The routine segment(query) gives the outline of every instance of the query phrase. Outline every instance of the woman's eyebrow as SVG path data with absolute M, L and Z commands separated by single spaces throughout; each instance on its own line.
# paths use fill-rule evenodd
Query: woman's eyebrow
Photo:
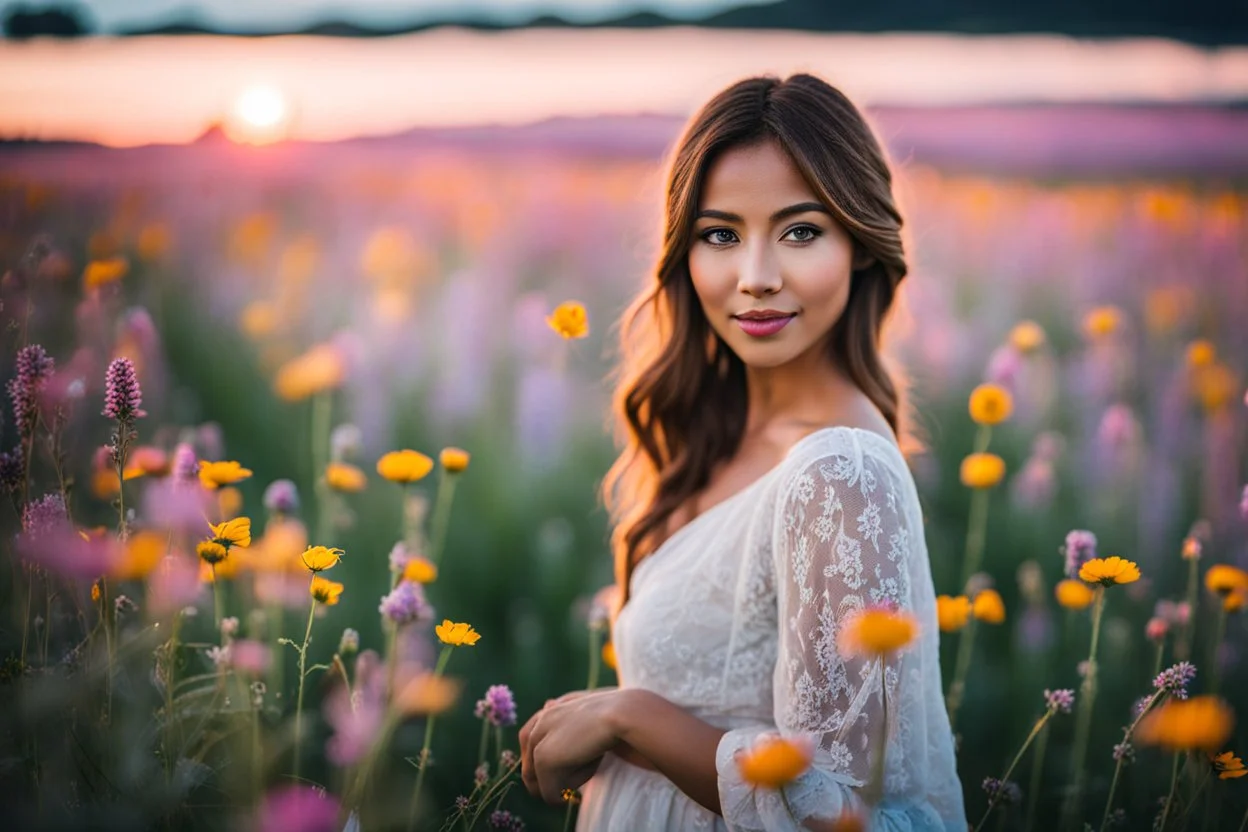
M 830 213 L 822 204 L 815 202 L 802 202 L 780 209 L 771 215 L 770 222 L 774 223 L 794 215 L 809 212 Z M 743 221 L 742 217 L 733 213 L 710 209 L 703 209 L 696 215 L 695 220 L 707 218 L 739 223 Z

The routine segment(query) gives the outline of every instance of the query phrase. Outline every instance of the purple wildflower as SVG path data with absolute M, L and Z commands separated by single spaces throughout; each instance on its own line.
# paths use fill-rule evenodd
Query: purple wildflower
M 1144 696 L 1136 700 L 1132 707 L 1132 714 L 1133 718 L 1141 716 L 1152 701 L 1152 696 Z
M 1117 744 L 1113 747 L 1113 759 L 1124 764 L 1129 764 L 1135 761 L 1135 748 L 1129 741 L 1125 741 Z
M 525 825 L 520 817 L 505 810 L 496 810 L 489 816 L 488 821 L 490 827 L 497 829 L 508 830 L 508 832 L 523 832 Z
M 1239 506 L 1239 510 L 1242 518 L 1248 521 L 1248 485 L 1244 485 L 1242 494 Z
M 1081 567 L 1089 561 L 1097 557 L 1097 538 L 1092 532 L 1084 530 L 1072 530 L 1066 537 L 1063 549 L 1066 561 L 1065 570 L 1069 578 L 1077 578 Z
M 516 765 L 518 761 L 518 759 L 515 753 L 509 749 L 502 750 L 500 757 L 500 766 L 504 769 L 508 769 Z
M 257 813 L 254 827 L 256 831 L 280 829 L 292 832 L 335 832 L 339 827 L 337 821 L 340 808 L 337 799 L 320 789 L 299 785 L 276 788 L 267 794 Z
M 30 541 L 46 536 L 50 533 L 60 529 L 68 524 L 64 500 L 59 493 L 49 493 L 41 498 L 28 502 L 23 509 L 22 520 L 23 535 Z
M 394 545 L 389 555 L 389 564 L 391 572 L 398 573 L 403 571 L 407 563 L 411 558 L 411 553 L 409 552 L 405 543 L 401 541 Z
M 193 447 L 190 443 L 180 442 L 173 451 L 171 466 L 171 474 L 174 481 L 183 484 L 198 483 L 197 475 L 199 463 Z
M 482 786 L 489 780 L 489 767 L 487 763 L 482 763 L 474 770 L 474 784 L 478 786 Z
M 267 510 L 280 514 L 292 514 L 299 509 L 300 502 L 297 488 L 293 481 L 286 479 L 272 481 L 266 489 L 263 496 L 263 504 Z
M 1188 698 L 1187 685 L 1196 677 L 1196 668 L 1188 662 L 1183 661 L 1165 670 L 1156 677 L 1153 684 L 1156 690 L 1163 690 L 1175 698 L 1184 699 Z
M 8 383 L 8 392 L 13 406 L 15 425 L 20 436 L 27 437 L 33 432 L 37 415 L 40 395 L 54 371 L 54 362 L 41 345 L 24 346 L 18 353 L 16 361 L 16 376 Z
M 351 628 L 345 628 L 341 636 L 338 651 L 339 655 L 348 656 L 359 652 L 360 637 L 358 631 Z
M 128 358 L 120 357 L 111 361 L 106 374 L 106 384 L 104 416 L 122 422 L 128 422 L 145 414 L 139 407 L 142 401 L 141 390 L 134 365 Z
M 507 685 L 492 685 L 487 691 L 484 698 L 478 701 L 474 712 L 476 717 L 486 719 L 495 726 L 510 726 L 516 723 L 516 706 L 513 694 Z
M 434 611 L 427 601 L 420 585 L 409 581 L 401 581 L 395 589 L 381 599 L 379 612 L 389 620 L 400 626 L 419 621 L 432 620 Z
M 1047 709 L 1055 712 L 1070 713 L 1073 707 L 1075 695 L 1073 689 L 1064 689 L 1052 690 L 1045 689 L 1044 694 Z
M 1012 804 L 1021 802 L 1022 792 L 1020 787 L 1014 781 L 1005 781 L 992 777 L 986 777 L 981 786 L 990 798 L 994 798 L 1005 804 Z
M 0 453 L 0 491 L 15 492 L 21 488 L 25 473 L 24 468 L 24 453 L 21 445 L 17 445 L 11 451 Z
M 460 795 L 455 798 L 455 804 L 456 808 L 459 812 L 463 813 L 468 811 L 471 803 L 468 797 L 463 795 Z

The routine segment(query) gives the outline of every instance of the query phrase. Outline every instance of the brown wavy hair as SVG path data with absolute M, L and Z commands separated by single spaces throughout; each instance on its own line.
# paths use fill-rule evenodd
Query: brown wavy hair
M 651 282 L 627 308 L 620 323 L 620 354 L 612 410 L 617 435 L 626 445 L 603 480 L 603 499 L 614 527 L 612 538 L 620 604 L 627 600 L 630 575 L 638 562 L 655 548 L 673 512 L 707 485 L 713 468 L 736 453 L 746 427 L 747 395 L 744 364 L 712 330 L 700 306 L 689 272 L 688 255 L 707 171 L 725 151 L 772 139 L 786 151 L 822 203 L 854 239 L 855 261 L 869 264 L 852 272 L 848 302 L 829 339 L 830 355 L 883 414 L 899 439 L 905 432 L 902 384 L 886 367 L 880 353 L 881 330 L 899 284 L 907 272 L 901 232 L 902 220 L 892 193 L 892 175 L 883 152 L 861 112 L 841 92 L 817 77 L 799 73 L 784 80 L 769 76 L 745 79 L 716 94 L 689 122 L 674 151 L 667 182 L 662 250 Z

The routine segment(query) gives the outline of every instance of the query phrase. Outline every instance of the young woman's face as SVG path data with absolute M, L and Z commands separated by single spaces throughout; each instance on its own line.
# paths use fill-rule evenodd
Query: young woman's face
M 779 367 L 801 357 L 824 355 L 828 336 L 847 304 L 853 260 L 853 241 L 820 202 L 788 156 L 773 140 L 724 152 L 708 170 L 688 258 L 693 285 L 712 328 L 748 367 Z

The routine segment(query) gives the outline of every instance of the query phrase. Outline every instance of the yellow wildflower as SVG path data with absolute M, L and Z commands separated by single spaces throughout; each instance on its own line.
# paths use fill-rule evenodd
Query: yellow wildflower
M 361 492 L 367 485 L 367 477 L 361 469 L 348 463 L 332 462 L 327 465 L 325 472 L 325 482 L 333 490 L 344 492 Z
M 1216 358 L 1216 348 L 1208 339 L 1198 339 L 1188 344 L 1186 356 L 1188 365 L 1194 368 L 1206 367 L 1212 364 Z
M 1015 325 L 1009 336 L 1009 342 L 1018 352 L 1026 354 L 1036 351 L 1045 343 L 1046 337 L 1045 332 L 1041 326 L 1032 320 L 1024 320 Z
M 91 588 L 91 600 L 96 603 L 99 602 L 101 595 L 101 588 L 99 580 L 93 582 Z
M 986 589 L 976 595 L 972 605 L 972 610 L 976 619 L 991 624 L 999 624 L 1005 621 L 1006 614 L 1002 596 L 995 589 Z
M 447 447 L 441 451 L 439 460 L 443 468 L 451 473 L 457 473 L 461 472 L 467 468 L 470 460 L 470 455 L 467 451 L 454 447 Z
M 964 458 L 960 467 L 960 479 L 963 485 L 971 488 L 984 489 L 993 487 L 1000 483 L 1004 477 L 1006 470 L 1004 461 L 997 455 L 989 453 L 973 453 Z
M 278 315 L 277 310 L 273 303 L 263 300 L 257 300 L 248 304 L 241 312 L 239 318 L 239 327 L 245 335 L 254 340 L 258 340 L 271 334 L 276 330 L 278 322 Z
M 1114 334 L 1121 328 L 1123 320 L 1122 312 L 1115 306 L 1108 305 L 1095 308 L 1088 312 L 1083 321 L 1083 327 L 1087 336 L 1094 340 L 1102 339 Z
M 586 337 L 589 333 L 586 309 L 581 303 L 574 301 L 566 301 L 558 306 L 546 320 L 547 324 L 557 333 L 565 339 L 577 339 Z
M 130 536 L 126 543 L 121 560 L 112 568 L 112 575 L 119 580 L 139 580 L 147 577 L 156 567 L 167 550 L 168 546 L 167 536 L 148 530 L 144 530 Z
M 1186 560 L 1197 560 L 1201 557 L 1202 551 L 1202 547 L 1199 538 L 1190 535 L 1184 539 L 1182 546 L 1181 553 L 1182 558 Z
M 317 576 L 311 580 L 309 592 L 312 598 L 316 601 L 325 605 L 335 605 L 339 602 L 339 598 L 344 589 L 344 584 Z
M 617 662 L 615 649 L 611 641 L 607 641 L 603 645 L 601 653 L 603 664 L 613 670 L 617 670 Z
M 241 559 L 234 556 L 212 565 L 201 559 L 199 577 L 200 583 L 212 583 L 218 580 L 231 580 L 236 577 L 240 569 Z
M 1135 563 L 1117 556 L 1112 556 L 1107 558 L 1095 558 L 1084 563 L 1079 572 L 1079 578 L 1088 583 L 1097 583 L 1107 587 L 1111 585 L 1133 583 L 1141 577 L 1138 567 Z
M 285 364 L 278 370 L 274 384 L 277 394 L 287 401 L 298 401 L 318 393 L 334 389 L 341 385 L 346 376 L 346 365 L 341 353 L 331 344 L 320 344 Z
M 1215 362 L 1208 366 L 1197 368 L 1193 381 L 1196 396 L 1199 402 L 1207 412 L 1214 412 L 1226 406 L 1235 398 L 1239 390 L 1239 384 L 1233 372 L 1226 365 Z
M 1225 598 L 1235 592 L 1248 591 L 1248 572 L 1233 566 L 1222 564 L 1215 564 L 1205 574 L 1205 585 L 1207 590 Z
M 209 524 L 213 534 L 213 541 L 228 548 L 234 546 L 245 548 L 251 544 L 251 523 L 250 518 L 240 517 L 217 524 Z
M 1094 599 L 1094 593 L 1084 582 L 1074 579 L 1064 579 L 1055 586 L 1055 595 L 1058 602 L 1062 607 L 1075 610 L 1083 609 L 1090 605 Z
M 867 608 L 852 614 L 844 624 L 838 636 L 837 643 L 842 654 L 848 657 L 862 656 L 875 657 L 893 653 L 913 641 L 918 636 L 918 622 L 911 614 L 877 608 Z
M 436 627 L 435 631 L 440 641 L 448 645 L 454 646 L 475 645 L 480 638 L 480 634 L 475 631 L 468 623 L 452 623 L 448 618 L 442 623 Z
M 561 796 L 565 804 L 577 805 L 581 803 L 581 795 L 576 789 L 566 788 L 562 790 Z
M 321 546 L 311 546 L 300 555 L 304 566 L 311 572 L 320 572 L 335 566 L 345 553 L 340 549 Z
M 1137 726 L 1135 737 L 1142 745 L 1157 745 L 1169 751 L 1178 751 L 1200 749 L 1212 752 L 1225 743 L 1233 730 L 1234 714 L 1229 705 L 1219 697 L 1204 695 L 1184 700 L 1168 699 L 1165 704 L 1147 714 Z
M 213 489 L 232 484 L 248 478 L 252 475 L 252 471 L 243 467 L 236 461 L 219 461 L 215 462 L 201 461 L 199 464 L 198 475 L 201 482 L 206 488 Z
M 736 762 L 740 775 L 744 781 L 758 787 L 778 789 L 799 777 L 809 767 L 813 757 L 813 743 L 801 738 L 785 738 L 773 735 L 764 737 L 750 749 L 737 755 Z
M 406 564 L 403 571 L 403 580 L 415 583 L 428 584 L 436 580 L 438 573 L 437 566 L 430 561 L 422 557 L 417 556 L 409 559 Z
M 124 258 L 114 257 L 106 259 L 92 260 L 86 267 L 83 274 L 83 285 L 85 289 L 92 289 L 118 281 L 128 273 L 128 263 Z
M 384 478 L 393 482 L 402 483 L 409 483 L 417 481 L 425 477 L 433 468 L 433 461 L 430 457 L 413 450 L 405 449 L 398 451 L 392 451 L 382 456 L 377 463 L 376 470 Z
M 1219 779 L 1234 779 L 1248 775 L 1248 771 L 1241 758 L 1235 756 L 1231 750 L 1211 757 L 1214 768 L 1218 773 Z
M 1230 593 L 1222 598 L 1224 612 L 1237 612 L 1244 609 L 1248 604 L 1248 590 L 1238 590 Z
M 141 259 L 148 262 L 156 261 L 165 256 L 172 246 L 172 235 L 167 225 L 159 223 L 154 223 L 144 227 L 138 235 L 136 242 L 136 248 Z
M 400 687 L 395 698 L 395 705 L 398 711 L 406 715 L 437 715 L 449 710 L 455 703 L 462 688 L 461 681 L 427 672 L 422 672 L 412 678 Z
M 970 599 L 965 596 L 952 597 L 947 595 L 941 595 L 936 598 L 938 623 L 939 629 L 943 632 L 955 632 L 965 627 L 969 620 L 971 612 L 971 606 Z
M 226 560 L 228 556 L 228 548 L 214 540 L 205 540 L 197 544 L 196 550 L 197 554 L 202 561 L 210 566 L 214 566 Z
M 1008 419 L 1013 409 L 1013 400 L 1009 391 L 997 384 L 986 383 L 978 386 L 971 393 L 968 405 L 970 416 L 976 423 L 986 425 L 996 425 Z

